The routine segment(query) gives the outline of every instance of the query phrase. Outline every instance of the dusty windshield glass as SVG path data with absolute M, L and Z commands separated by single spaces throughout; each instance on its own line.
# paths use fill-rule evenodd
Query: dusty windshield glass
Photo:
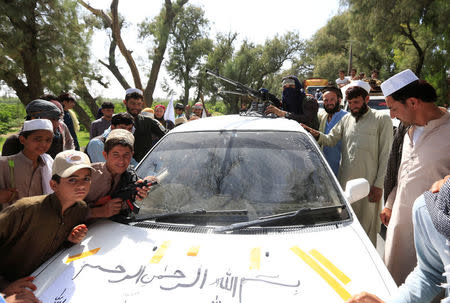
M 248 210 L 248 218 L 252 219 L 297 210 L 304 207 L 318 207 L 342 204 L 331 176 L 326 170 L 322 161 L 305 134 L 294 132 L 235 132 L 213 132 L 179 133 L 169 134 L 143 161 L 137 170 L 138 176 L 157 175 L 166 170 L 167 174 L 160 184 L 151 189 L 147 198 L 142 201 L 140 215 L 160 214 L 194 209 L 217 210 Z

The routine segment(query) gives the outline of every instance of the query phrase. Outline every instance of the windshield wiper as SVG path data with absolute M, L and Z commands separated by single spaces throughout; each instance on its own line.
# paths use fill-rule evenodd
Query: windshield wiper
M 245 215 L 248 213 L 247 209 L 237 210 L 213 210 L 198 209 L 183 211 L 176 212 L 172 212 L 161 214 L 138 217 L 132 221 L 135 222 L 149 221 L 153 220 L 156 221 L 168 218 L 175 218 L 192 215 L 213 215 L 217 214 L 238 215 Z
M 290 220 L 294 220 L 298 218 L 306 215 L 321 214 L 329 212 L 331 210 L 341 209 L 345 209 L 346 205 L 338 205 L 321 207 L 313 208 L 302 208 L 296 211 L 288 212 L 275 215 L 271 216 L 263 217 L 253 220 L 245 222 L 236 223 L 226 226 L 218 227 L 214 230 L 217 232 L 223 232 L 232 231 L 254 226 L 262 226 L 271 224 L 276 223 L 280 221 Z

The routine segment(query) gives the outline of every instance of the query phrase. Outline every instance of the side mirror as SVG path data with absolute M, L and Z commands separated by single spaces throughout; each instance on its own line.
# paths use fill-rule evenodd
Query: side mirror
M 353 203 L 365 197 L 369 194 L 370 188 L 370 186 L 367 180 L 363 178 L 357 178 L 359 179 L 354 179 L 350 180 L 346 183 L 345 194 L 345 195 L 347 199 L 350 203 Z

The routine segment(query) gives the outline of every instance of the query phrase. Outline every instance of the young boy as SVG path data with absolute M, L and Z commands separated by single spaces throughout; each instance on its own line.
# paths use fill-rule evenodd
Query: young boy
M 0 291 L 7 296 L 22 291 L 26 288 L 36 289 L 32 283 L 33 277 L 27 277 L 44 262 L 60 249 L 67 240 L 73 243 L 80 243 L 87 233 L 87 228 L 82 224 L 88 216 L 88 207 L 83 200 L 89 191 L 91 183 L 91 165 L 87 155 L 79 151 L 69 150 L 57 154 L 52 167 L 52 178 L 50 185 L 54 193 L 49 195 L 37 196 L 21 199 L 5 209 L 0 214 Z
M 24 146 L 23 151 L 11 156 L 0 157 L 0 210 L 20 198 L 52 193 L 49 183 L 51 176 L 51 170 L 53 159 L 46 154 L 52 143 L 53 137 L 53 127 L 51 121 L 46 119 L 33 119 L 35 120 L 25 121 L 19 136 L 20 143 Z
M 138 182 L 138 178 L 134 171 L 128 167 L 133 156 L 134 136 L 129 131 L 122 129 L 114 129 L 109 134 L 105 142 L 103 154 L 106 161 L 92 164 L 93 171 L 92 176 L 92 183 L 96 185 L 88 194 L 85 199 L 87 203 L 93 206 L 99 204 L 98 200 L 113 193 L 117 189 L 132 183 Z M 94 218 L 101 217 L 110 217 L 119 213 L 121 209 L 125 206 L 120 198 L 110 199 L 109 202 L 99 207 L 95 207 L 91 208 L 91 213 L 90 217 Z M 138 201 L 147 195 L 148 187 L 138 188 L 138 196 Z M 145 179 L 154 180 L 154 177 L 148 177 Z

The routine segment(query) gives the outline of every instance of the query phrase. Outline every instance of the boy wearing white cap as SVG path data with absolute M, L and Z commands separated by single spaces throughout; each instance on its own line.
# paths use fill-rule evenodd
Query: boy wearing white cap
M 398 285 L 402 284 L 408 274 L 412 271 L 416 264 L 416 256 L 414 247 L 412 217 L 413 202 L 437 180 L 450 173 L 450 114 L 442 111 L 434 103 L 437 99 L 436 91 L 432 86 L 423 80 L 419 80 L 411 70 L 406 70 L 393 76 L 381 84 L 381 88 L 385 97 L 392 118 L 396 117 L 405 125 L 411 126 L 404 138 L 402 150 L 402 156 L 398 172 L 397 184 L 388 196 L 385 206 L 380 216 L 383 223 L 388 226 L 387 231 L 385 250 L 385 263 L 394 279 Z
M 391 119 L 385 115 L 368 107 L 370 85 L 363 81 L 352 81 L 345 93 L 347 97 L 351 114 L 343 117 L 333 128 L 329 134 L 324 134 L 302 125 L 306 129 L 317 139 L 319 144 L 326 146 L 334 146 L 342 139 L 341 154 L 341 163 L 338 175 L 338 179 L 342 187 L 345 188 L 347 181 L 358 178 L 365 178 L 370 184 L 369 196 L 351 204 L 353 209 L 359 221 L 375 247 L 378 233 L 381 225 L 379 215 L 381 207 L 380 202 L 389 153 L 393 137 L 393 127 Z
M 35 290 L 32 283 L 33 277 L 26 277 L 29 275 L 56 252 L 63 244 L 67 240 L 73 243 L 80 243 L 86 234 L 87 228 L 82 224 L 88 216 L 88 207 L 83 200 L 89 191 L 91 182 L 91 168 L 88 156 L 80 151 L 70 150 L 57 154 L 52 167 L 52 178 L 50 185 L 54 192 L 53 194 L 24 198 L 3 210 L 0 214 L 0 291 L 9 295 L 8 291 L 27 287 Z
M 25 121 L 22 129 L 19 135 L 20 142 L 23 146 L 23 150 L 15 155 L 0 157 L 0 210 L 20 198 L 51 193 L 52 191 L 49 185 L 53 160 L 49 155 L 45 154 L 51 146 L 53 138 L 53 127 L 51 121 L 47 119 L 36 119 Z

